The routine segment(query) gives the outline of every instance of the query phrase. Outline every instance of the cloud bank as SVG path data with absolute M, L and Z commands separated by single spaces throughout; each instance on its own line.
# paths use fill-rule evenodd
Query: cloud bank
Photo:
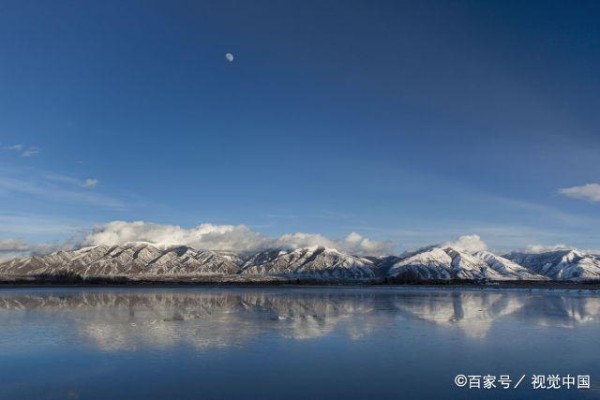
M 562 195 L 573 198 L 587 200 L 593 202 L 600 202 L 600 184 L 596 183 L 591 183 L 585 185 L 566 188 L 560 189 L 559 192 Z
M 84 245 L 119 245 L 131 242 L 146 242 L 161 246 L 184 245 L 199 249 L 242 251 L 250 251 L 267 247 L 272 240 L 268 237 L 255 232 L 245 226 L 202 224 L 192 228 L 183 228 L 179 226 L 159 224 L 141 221 L 130 222 L 120 221 L 114 221 L 96 227 L 94 231 L 85 238 Z
M 141 221 L 130 222 L 124 221 L 113 221 L 105 224 L 98 225 L 78 240 L 72 239 L 64 244 L 32 243 L 19 239 L 0 239 L 0 260 L 26 256 L 47 254 L 60 250 L 70 250 L 78 247 L 103 245 L 112 246 L 136 242 L 148 243 L 160 247 L 166 247 L 183 245 L 202 250 L 210 250 L 231 251 L 241 253 L 251 253 L 274 248 L 296 249 L 305 247 L 322 246 L 357 255 L 365 256 L 369 255 L 382 256 L 397 253 L 393 243 L 389 241 L 375 241 L 353 232 L 340 239 L 332 239 L 320 234 L 300 232 L 285 234 L 278 237 L 273 237 L 259 233 L 244 225 L 218 225 L 206 223 L 189 228 L 179 226 Z M 488 246 L 477 234 L 459 236 L 456 240 L 443 243 L 440 246 L 450 246 L 462 251 L 473 252 L 487 250 Z M 576 248 L 562 244 L 555 245 L 530 245 L 518 251 L 535 253 Z M 599 254 L 600 250 L 581 250 L 586 253 Z
M 391 250 L 391 243 L 374 241 L 353 232 L 343 239 L 337 240 L 328 238 L 322 235 L 302 232 L 285 234 L 278 238 L 267 236 L 254 231 L 244 225 L 224 225 L 202 224 L 192 228 L 184 228 L 174 225 L 159 224 L 142 221 L 131 222 L 121 221 L 115 221 L 95 227 L 93 232 L 86 236 L 83 245 L 120 245 L 131 242 L 146 242 L 160 246 L 186 245 L 198 249 L 218 250 L 242 252 L 254 252 L 276 247 L 292 249 L 311 246 L 323 246 L 359 254 L 384 254 Z

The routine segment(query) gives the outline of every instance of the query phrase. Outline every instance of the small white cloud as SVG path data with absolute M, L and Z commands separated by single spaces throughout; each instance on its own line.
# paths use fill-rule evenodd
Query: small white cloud
M 6 151 L 12 151 L 18 153 L 20 156 L 25 157 L 30 157 L 39 154 L 40 151 L 39 148 L 32 146 L 27 147 L 21 144 L 18 144 L 14 145 L 2 146 L 2 149 Z
M 474 252 L 487 250 L 488 246 L 478 235 L 467 235 L 459 237 L 455 242 L 445 242 L 444 246 L 452 247 L 457 249 L 466 251 L 470 252 Z
M 383 242 L 371 240 L 367 238 L 363 238 L 360 243 L 360 246 L 358 252 L 360 254 L 375 255 L 379 255 L 390 254 L 393 246 L 392 246 L 391 242 Z
M 22 157 L 30 157 L 39 154 L 39 152 L 40 152 L 38 148 L 31 147 L 22 151 L 21 154 Z
M 364 237 L 356 232 L 352 232 L 346 237 L 342 246 L 343 247 L 350 249 L 350 250 L 359 254 L 367 254 L 380 255 L 392 252 L 391 251 L 393 246 L 390 242 L 385 242 L 375 241 Z
M 15 144 L 17 145 L 4 146 L 3 148 L 6 150 L 19 152 L 20 153 L 23 149 L 23 145 L 19 144 Z
M 82 185 L 83 187 L 88 188 L 93 188 L 98 184 L 98 180 L 94 178 L 87 178 Z
M 231 63 L 232 62 L 234 61 L 234 55 L 231 53 L 226 53 L 225 56 L 226 60 Z
M 90 178 L 83 180 L 69 176 L 58 174 L 46 174 L 45 178 L 50 181 L 62 184 L 82 187 L 85 188 L 92 188 L 96 186 L 99 182 L 99 180 L 95 178 Z
M 346 242 L 354 244 L 360 243 L 363 239 L 363 237 L 359 234 L 355 232 L 353 232 L 349 234 L 345 239 Z
M 600 184 L 596 183 L 591 183 L 585 185 L 566 188 L 560 189 L 559 193 L 565 196 L 578 199 L 582 199 L 594 202 L 600 202 Z

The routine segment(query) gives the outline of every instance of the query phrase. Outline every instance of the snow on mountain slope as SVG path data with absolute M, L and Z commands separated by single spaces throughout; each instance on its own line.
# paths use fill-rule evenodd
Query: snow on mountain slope
M 521 253 L 515 252 L 504 256 L 508 259 L 526 268 L 535 273 L 544 275 L 554 280 L 568 280 L 572 281 L 595 280 L 600 280 L 600 259 L 596 256 L 575 250 L 559 250 L 539 253 Z
M 542 279 L 517 265 L 487 252 L 481 252 L 473 254 L 450 247 L 428 247 L 419 251 L 407 254 L 390 268 L 389 277 L 411 280 L 443 280 L 458 279 L 479 280 L 483 279 L 496 280 Z
M 264 275 L 289 276 L 331 280 L 340 279 L 349 279 L 353 280 L 374 279 L 376 276 L 373 262 L 365 258 L 361 258 L 349 255 L 330 248 L 319 246 L 289 250 L 274 249 L 259 253 L 248 259 L 242 268 L 242 273 L 249 275 Z
M 487 277 L 487 268 L 482 268 L 486 265 L 480 260 L 451 248 L 433 247 L 435 248 L 427 248 L 412 254 L 394 264 L 389 271 L 389 276 L 396 278 L 411 280 L 438 280 L 461 279 L 482 279 Z M 500 275 L 494 274 L 492 269 L 491 278 L 496 278 Z
M 60 251 L 47 256 L 16 259 L 0 264 L 0 274 L 9 275 L 27 275 L 50 274 L 60 272 L 69 272 L 84 276 L 135 276 L 178 275 L 184 276 L 197 275 L 234 274 L 239 271 L 238 258 L 228 254 L 221 254 L 215 251 L 197 251 L 187 247 L 174 247 L 162 249 L 148 244 L 141 244 L 133 243 L 121 246 L 102 246 L 88 247 L 72 251 Z
M 506 258 L 494 254 L 488 251 L 480 251 L 473 254 L 474 256 L 482 260 L 491 268 L 507 279 L 526 280 L 546 280 L 549 278 L 530 271 L 526 268 Z

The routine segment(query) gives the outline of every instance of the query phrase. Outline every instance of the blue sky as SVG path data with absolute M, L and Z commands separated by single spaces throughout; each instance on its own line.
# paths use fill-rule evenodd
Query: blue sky
M 586 249 L 600 248 L 600 146 L 600 24 L 599 2 L 432 1 L 108 1 L 100 2 L 4 0 L 0 7 L 0 239 L 60 243 L 111 221 L 144 221 L 190 228 L 202 223 L 243 225 L 273 238 L 291 232 L 311 232 L 338 239 L 354 231 L 374 240 L 392 242 L 398 250 L 451 239 L 464 234 L 479 234 L 491 248 L 503 250 L 535 244 L 552 245 L 562 243 Z M 224 56 L 229 52 L 235 56 L 231 63 Z

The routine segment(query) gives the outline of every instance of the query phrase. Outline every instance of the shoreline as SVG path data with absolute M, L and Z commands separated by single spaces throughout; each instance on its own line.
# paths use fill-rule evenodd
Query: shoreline
M 311 287 L 320 288 L 346 287 L 351 288 L 375 288 L 380 287 L 397 288 L 476 289 L 546 289 L 569 290 L 585 290 L 596 291 L 600 290 L 600 281 L 569 282 L 555 281 L 493 281 L 483 282 L 461 281 L 429 281 L 409 282 L 361 281 L 328 281 L 304 279 L 280 279 L 253 281 L 249 280 L 142 280 L 120 279 L 96 279 L 85 281 L 48 281 L 24 280 L 19 279 L 11 280 L 0 279 L 0 289 L 19 288 L 156 288 L 200 287 L 241 288 L 276 287 L 301 288 Z

